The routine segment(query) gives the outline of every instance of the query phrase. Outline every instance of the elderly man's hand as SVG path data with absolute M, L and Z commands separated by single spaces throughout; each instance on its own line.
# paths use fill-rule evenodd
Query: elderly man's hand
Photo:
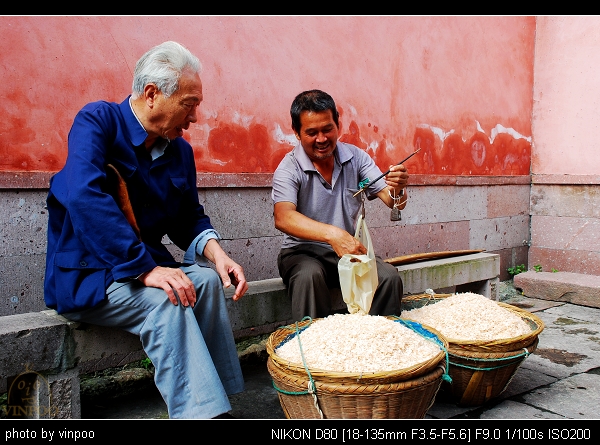
M 170 301 L 175 305 L 180 301 L 183 306 L 194 306 L 196 302 L 196 296 L 195 287 L 193 283 L 185 273 L 180 268 L 170 268 L 158 266 L 138 278 L 144 285 L 163 289 L 166 293 Z
M 230 264 L 221 266 L 222 265 L 217 264 L 217 270 L 221 276 L 225 288 L 228 288 L 232 283 L 235 287 L 235 291 L 233 296 L 233 300 L 236 301 L 242 297 L 248 289 L 248 285 L 242 267 L 229 259 Z

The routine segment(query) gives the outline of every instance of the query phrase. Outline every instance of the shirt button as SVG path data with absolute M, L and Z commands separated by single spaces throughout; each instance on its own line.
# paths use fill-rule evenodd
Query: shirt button
M 87 266 L 87 262 L 82 260 L 83 261 L 80 261 L 79 265 L 83 267 Z

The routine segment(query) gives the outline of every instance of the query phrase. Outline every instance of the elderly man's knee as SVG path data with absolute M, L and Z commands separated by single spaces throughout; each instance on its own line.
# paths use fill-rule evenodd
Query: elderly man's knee
M 185 273 L 195 285 L 197 289 L 200 286 L 222 286 L 220 275 L 213 269 L 208 267 L 203 267 L 197 265 L 185 268 Z

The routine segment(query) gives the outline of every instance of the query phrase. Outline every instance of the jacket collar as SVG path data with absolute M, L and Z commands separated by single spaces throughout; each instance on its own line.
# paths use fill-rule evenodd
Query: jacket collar
M 130 104 L 131 94 L 119 105 L 125 124 L 126 130 L 131 142 L 135 146 L 143 145 L 148 135 L 148 134 L 134 113 Z

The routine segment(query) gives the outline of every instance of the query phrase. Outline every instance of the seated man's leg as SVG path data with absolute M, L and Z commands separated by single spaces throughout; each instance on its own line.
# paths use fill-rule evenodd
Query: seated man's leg
M 378 278 L 378 287 L 375 293 L 369 314 L 374 315 L 400 315 L 400 304 L 403 293 L 403 285 L 402 280 L 395 266 L 385 262 L 380 257 L 376 257 Z
M 339 282 L 337 271 L 337 255 L 332 250 L 313 245 L 305 245 L 291 248 L 282 249 L 278 258 L 278 266 L 280 275 L 288 290 L 288 295 L 292 301 L 292 316 L 295 321 L 299 321 L 306 316 L 313 318 L 322 318 L 331 314 L 331 298 L 328 284 L 333 274 Z
M 243 390 L 243 378 L 239 364 L 231 370 L 224 370 L 222 355 L 230 355 L 231 343 L 226 343 L 218 355 L 221 371 L 216 368 L 207 343 L 217 343 L 221 329 L 231 329 L 228 320 L 226 326 L 212 326 L 222 324 L 225 302 L 220 279 L 212 269 L 204 268 L 206 273 L 193 274 L 199 301 L 196 306 L 206 313 L 196 315 L 192 308 L 172 304 L 162 289 L 147 287 L 135 281 L 124 283 L 113 283 L 107 292 L 108 298 L 106 302 L 93 308 L 74 313 L 64 314 L 67 318 L 105 326 L 117 327 L 140 336 L 144 348 L 155 368 L 155 382 L 165 401 L 171 418 L 210 418 L 232 409 L 218 372 L 225 376 L 231 393 Z M 212 322 L 208 323 L 206 340 L 197 319 L 204 320 L 212 318 Z M 235 355 L 235 343 L 232 351 Z
M 196 283 L 197 301 L 194 307 L 194 313 L 203 337 L 223 385 L 228 395 L 238 393 L 244 390 L 244 382 L 239 359 L 229 317 L 222 283 L 220 277 L 210 269 L 195 265 L 182 268 L 191 280 Z M 210 279 L 206 279 L 206 274 L 210 274 Z

